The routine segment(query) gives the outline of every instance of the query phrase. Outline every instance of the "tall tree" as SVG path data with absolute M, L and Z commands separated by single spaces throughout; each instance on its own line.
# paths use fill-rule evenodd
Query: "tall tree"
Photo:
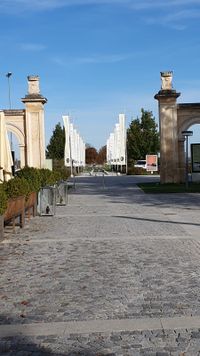
M 92 147 L 88 145 L 87 144 L 86 151 L 86 164 L 95 164 L 97 161 L 97 157 L 98 153 L 96 149 L 97 148 Z
M 55 127 L 55 128 L 51 137 L 50 140 L 49 144 L 47 146 L 46 154 L 47 158 L 56 159 L 62 159 L 64 158 L 65 140 L 65 133 L 64 126 L 63 128 L 59 122 Z
M 140 159 L 145 159 L 146 154 L 157 154 L 160 148 L 160 143 L 159 139 L 158 126 L 155 121 L 155 119 L 151 111 L 145 111 L 143 108 L 141 111 L 141 118 L 138 118 L 132 121 L 127 131 L 127 148 L 128 160 L 130 163 Z
M 99 150 L 98 152 L 97 159 L 97 163 L 102 165 L 105 164 L 106 160 L 106 146 L 102 146 Z

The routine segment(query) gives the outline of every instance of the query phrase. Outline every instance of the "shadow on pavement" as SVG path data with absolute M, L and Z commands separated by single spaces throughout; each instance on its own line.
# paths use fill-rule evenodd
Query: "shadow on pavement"
M 152 219 L 144 218 L 145 217 L 142 218 L 130 216 L 112 216 L 115 218 L 128 219 L 140 221 L 154 222 L 157 223 L 163 223 L 183 225 L 187 225 L 200 226 L 200 224 L 195 223 L 191 222 L 173 221 L 155 219 L 151 218 Z
M 196 210 L 200 208 L 200 200 L 199 198 L 200 194 L 196 193 L 180 193 L 158 194 L 145 194 L 137 185 L 137 183 L 149 182 L 153 181 L 155 182 L 159 182 L 159 176 L 124 176 L 114 177 L 108 176 L 104 177 L 104 182 L 101 177 L 83 177 L 79 176 L 81 177 L 76 178 L 76 190 L 70 193 L 75 194 L 82 196 L 87 195 L 102 196 L 102 198 L 108 198 L 110 203 L 117 204 L 139 204 L 146 207 L 160 207 L 169 208 L 169 207 L 182 209 L 187 210 L 196 209 Z
M 79 343 L 79 346 L 77 343 L 76 337 L 73 338 L 73 346 L 72 344 L 71 335 L 59 336 L 55 335 L 43 336 L 22 336 L 24 335 L 9 336 L 3 337 L 5 336 L 0 335 L 0 355 L 3 356 L 115 356 L 115 353 L 110 352 L 106 352 L 103 343 L 101 347 L 95 348 L 94 344 L 90 346 Z M 1 325 L 8 325 L 8 319 L 9 321 L 9 325 L 14 325 L 11 320 L 13 319 L 1 315 Z
M 29 340 L 29 338 L 23 338 L 15 337 L 14 339 L 8 338 L 0 338 L 0 355 L 3 356 L 115 356 L 115 353 L 109 353 L 98 351 L 93 351 L 86 347 L 86 348 L 81 347 L 81 349 L 77 351 L 78 347 L 75 347 L 76 351 L 66 345 L 66 351 L 63 350 L 63 343 L 62 346 L 62 351 L 58 352 L 54 352 L 48 347 L 40 346 Z

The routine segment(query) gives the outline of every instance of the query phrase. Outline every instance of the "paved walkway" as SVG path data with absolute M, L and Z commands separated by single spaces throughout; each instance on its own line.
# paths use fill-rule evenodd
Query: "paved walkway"
M 185 355 L 189 356 L 200 355 L 200 221 L 199 216 L 200 200 L 198 194 L 145 195 L 135 184 L 137 178 L 129 177 L 106 177 L 104 186 L 102 177 L 80 177 L 76 179 L 76 190 L 71 191 L 67 207 L 58 207 L 56 217 L 36 217 L 24 231 L 8 237 L 0 245 L 0 268 L 1 282 L 0 305 L 0 355 L 31 356 L 47 355 L 54 356 L 104 356 L 144 355 L 149 356 Z

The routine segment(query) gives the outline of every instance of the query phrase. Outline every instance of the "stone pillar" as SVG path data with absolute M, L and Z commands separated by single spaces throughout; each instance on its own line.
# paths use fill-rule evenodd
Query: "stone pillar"
M 172 89 L 172 72 L 161 72 L 161 77 L 162 85 L 161 89 L 155 96 L 159 103 L 159 112 L 160 134 L 160 179 L 161 183 L 177 183 L 180 181 L 179 166 L 178 134 L 177 115 L 177 98 L 181 95 Z
M 21 144 L 19 144 L 20 158 L 20 168 L 23 168 L 25 165 L 25 160 L 26 154 L 25 149 L 25 145 Z
M 179 139 L 178 144 L 179 163 L 179 181 L 180 183 L 184 183 L 185 181 L 185 168 L 186 170 L 185 164 L 186 166 L 185 162 L 185 158 L 184 141 L 185 143 L 184 137 L 183 139 Z
M 28 76 L 28 95 L 21 99 L 25 106 L 25 122 L 26 144 L 26 161 L 28 166 L 38 168 L 45 168 L 45 141 L 44 118 L 44 104 L 48 101 L 40 94 L 39 81 L 39 76 Z

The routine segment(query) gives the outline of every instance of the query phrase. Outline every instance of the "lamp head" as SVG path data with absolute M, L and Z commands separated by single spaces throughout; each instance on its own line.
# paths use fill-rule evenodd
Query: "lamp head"
M 7 79 L 8 78 L 12 75 L 12 72 L 8 72 L 6 75 Z
M 184 130 L 186 131 L 182 131 L 182 135 L 187 137 L 192 136 L 193 136 L 193 131 L 192 131 Z

